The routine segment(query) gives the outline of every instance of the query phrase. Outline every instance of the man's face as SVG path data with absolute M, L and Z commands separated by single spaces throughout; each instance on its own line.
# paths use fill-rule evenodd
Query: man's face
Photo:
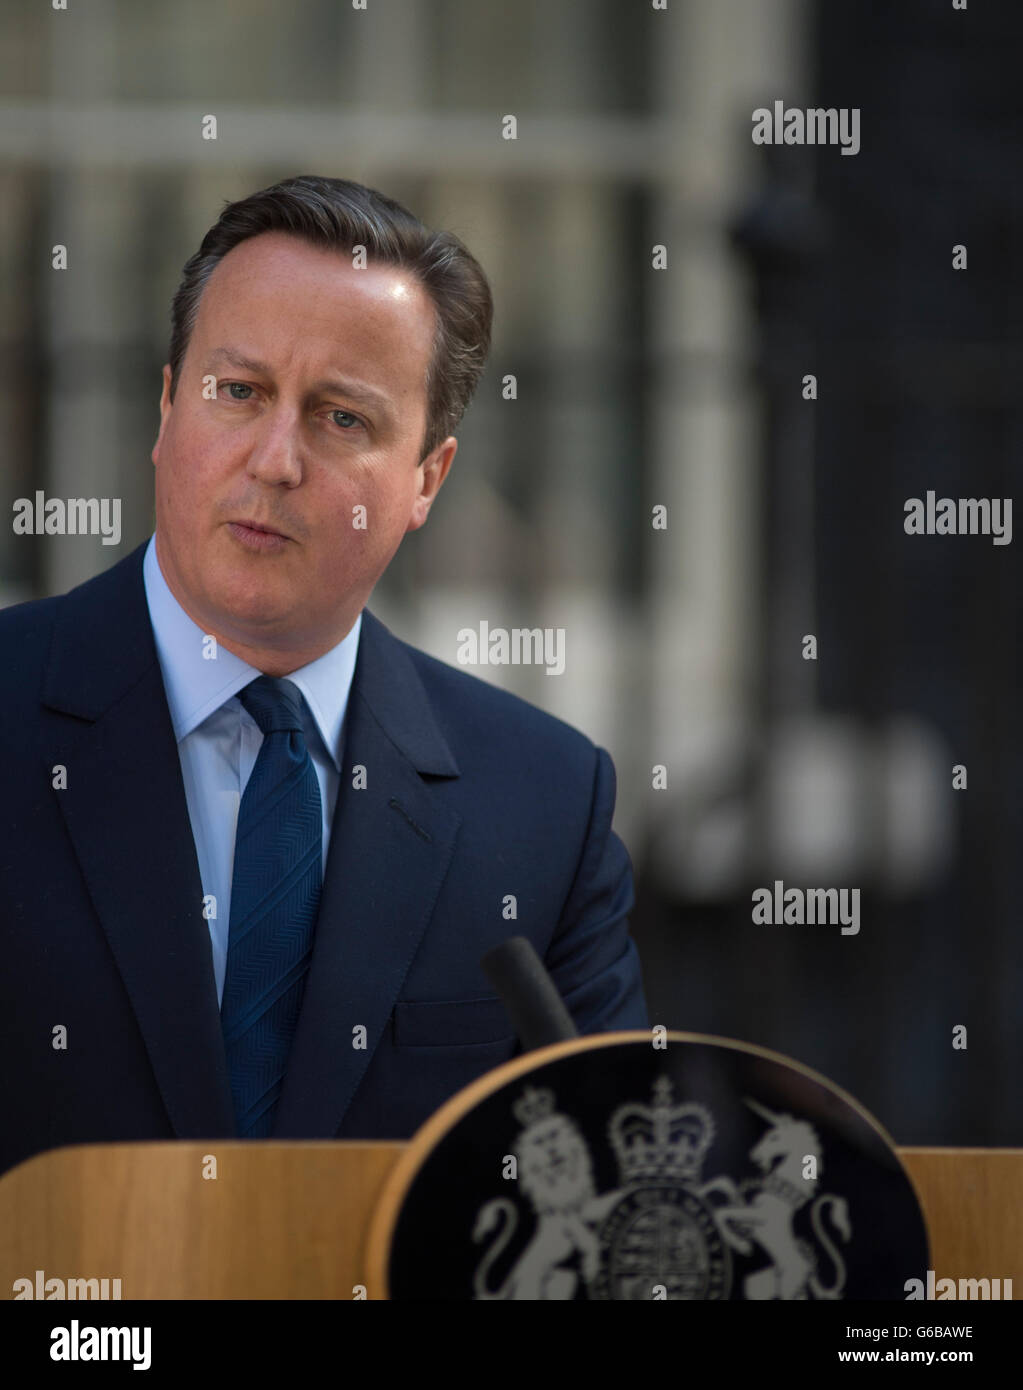
M 204 290 L 172 404 L 169 399 L 170 368 L 165 365 L 159 436 L 155 445 L 157 553 L 170 589 L 195 622 L 240 655 L 271 674 L 286 674 L 326 651 L 347 633 L 407 531 L 421 527 L 458 446 L 451 436 L 420 464 L 427 409 L 425 381 L 437 318 L 431 300 L 414 276 L 386 265 L 354 270 L 346 254 L 318 248 L 285 233 L 271 232 L 248 239 L 231 250 L 215 268 Z

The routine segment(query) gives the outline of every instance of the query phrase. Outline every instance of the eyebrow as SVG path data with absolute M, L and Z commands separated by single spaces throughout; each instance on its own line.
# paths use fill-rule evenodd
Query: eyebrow
M 338 394 L 369 407 L 374 407 L 390 418 L 393 412 L 389 398 L 371 387 L 345 378 L 321 378 L 311 386 L 311 394 Z M 238 369 L 265 375 L 272 375 L 271 367 L 230 347 L 220 347 L 211 351 L 206 358 L 206 367 L 222 361 Z

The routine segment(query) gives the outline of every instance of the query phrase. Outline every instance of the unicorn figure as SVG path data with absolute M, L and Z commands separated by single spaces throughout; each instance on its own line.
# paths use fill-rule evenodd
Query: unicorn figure
M 744 1297 L 753 1300 L 841 1299 L 846 1277 L 845 1263 L 823 1224 L 826 1214 L 832 1227 L 846 1242 L 852 1237 L 846 1199 L 833 1194 L 816 1195 L 821 1167 L 821 1141 L 811 1124 L 786 1114 L 777 1114 L 749 1098 L 744 1102 L 771 1125 L 748 1155 L 764 1176 L 735 1184 L 729 1177 L 717 1177 L 699 1189 L 699 1195 L 725 1199 L 709 1203 L 724 1239 L 744 1256 L 752 1253 L 755 1243 L 763 1249 L 771 1263 L 744 1278 Z M 835 1276 L 828 1286 L 818 1279 L 818 1259 L 811 1242 L 797 1238 L 793 1228 L 795 1213 L 809 1202 L 812 1231 L 831 1264 Z

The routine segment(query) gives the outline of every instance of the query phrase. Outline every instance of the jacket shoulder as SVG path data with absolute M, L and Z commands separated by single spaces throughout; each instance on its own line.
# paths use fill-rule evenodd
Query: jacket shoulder
M 476 675 L 451 665 L 395 637 L 413 664 L 437 716 L 453 746 L 472 740 L 484 739 L 494 746 L 513 749 L 523 757 L 556 757 L 563 771 L 567 760 L 576 763 L 592 777 L 595 743 L 577 728 L 520 697 Z
M 31 671 L 41 669 L 49 651 L 54 627 L 62 597 L 49 597 L 25 601 L 0 610 L 0 643 L 6 659 L 0 663 L 0 679 L 9 684 L 21 685 Z
M 37 696 L 42 675 L 52 655 L 62 643 L 72 639 L 77 649 L 87 652 L 100 649 L 104 633 L 108 635 L 112 623 L 122 635 L 135 628 L 139 599 L 145 604 L 140 578 L 145 543 L 126 557 L 63 594 L 30 600 L 0 610 L 0 642 L 5 658 L 0 664 L 0 680 L 7 690 L 14 689 Z

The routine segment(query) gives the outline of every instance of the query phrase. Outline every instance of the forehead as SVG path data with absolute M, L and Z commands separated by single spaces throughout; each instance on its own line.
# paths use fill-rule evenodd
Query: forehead
M 275 348 L 277 359 L 318 369 L 331 366 L 348 369 L 378 367 L 390 378 L 420 378 L 425 372 L 433 346 L 437 315 L 429 295 L 414 274 L 402 268 L 376 263 L 356 269 L 348 251 L 316 246 L 288 233 L 270 232 L 240 242 L 215 266 L 200 298 L 193 337 L 207 347 L 230 330 L 232 343 L 245 338 L 251 355 L 268 362 Z

